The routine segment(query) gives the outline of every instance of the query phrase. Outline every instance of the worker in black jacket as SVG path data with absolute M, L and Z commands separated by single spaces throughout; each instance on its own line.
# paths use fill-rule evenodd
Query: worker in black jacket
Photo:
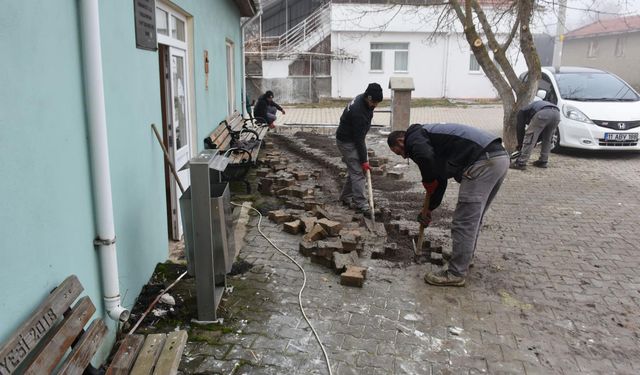
M 276 119 L 276 114 L 278 110 L 282 112 L 283 116 L 286 113 L 284 109 L 278 104 L 273 100 L 274 96 L 273 92 L 269 90 L 259 97 L 254 107 L 253 112 L 253 116 L 258 122 L 262 122 L 268 124 L 271 129 L 275 127 L 274 123 Z
M 425 282 L 439 286 L 464 286 L 469 266 L 472 261 L 483 216 L 497 193 L 506 175 L 509 165 L 509 157 L 503 146 L 500 138 L 473 127 L 459 124 L 441 123 L 437 124 L 413 124 L 406 131 L 394 131 L 389 134 L 387 141 L 391 150 L 396 154 L 414 161 L 420 169 L 423 184 L 430 199 L 429 207 L 424 207 L 417 218 L 425 226 L 431 222 L 431 212 L 440 205 L 447 186 L 447 179 L 453 178 L 460 183 L 457 205 L 453 215 L 451 231 L 452 243 L 452 254 L 446 270 L 429 273 L 425 276 Z
M 347 169 L 347 177 L 340 198 L 341 202 L 347 206 L 353 207 L 359 212 L 369 217 L 371 213 L 365 194 L 365 172 L 370 169 L 367 153 L 365 138 L 370 128 L 374 109 L 383 100 L 382 87 L 376 83 L 370 83 L 364 93 L 357 96 L 346 106 L 340 118 L 339 126 L 336 132 L 336 143 Z
M 517 115 L 517 129 L 518 148 L 521 152 L 515 161 L 509 166 L 513 169 L 525 170 L 532 151 L 539 137 L 542 143 L 540 155 L 538 160 L 533 163 L 534 166 L 541 168 L 547 168 L 552 143 L 552 139 L 560 121 L 560 117 L 559 108 L 552 103 L 542 100 L 536 100 L 531 103 L 520 110 Z M 525 131 L 525 124 L 529 125 Z

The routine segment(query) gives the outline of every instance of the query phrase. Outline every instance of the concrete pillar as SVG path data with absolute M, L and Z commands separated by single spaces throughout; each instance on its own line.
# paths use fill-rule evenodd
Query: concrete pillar
M 391 90 L 391 115 L 390 124 L 391 130 L 405 130 L 408 128 L 410 120 L 410 115 L 411 93 L 415 88 L 412 77 L 390 77 L 389 83 L 389 87 Z

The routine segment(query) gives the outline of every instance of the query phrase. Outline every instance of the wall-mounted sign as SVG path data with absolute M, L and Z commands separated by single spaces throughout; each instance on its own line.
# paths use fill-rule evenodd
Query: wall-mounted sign
M 142 49 L 156 51 L 157 49 L 156 25 L 155 16 L 155 0 L 133 0 L 134 4 L 134 16 L 136 40 L 136 47 Z

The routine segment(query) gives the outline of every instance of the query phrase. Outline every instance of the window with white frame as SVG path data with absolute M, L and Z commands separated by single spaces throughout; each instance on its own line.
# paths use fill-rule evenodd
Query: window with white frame
M 370 53 L 371 58 L 370 63 L 370 71 L 384 71 L 384 61 L 385 51 L 393 52 L 394 62 L 394 72 L 408 72 L 408 61 L 409 43 L 371 43 L 370 48 L 371 52 Z
M 373 51 L 372 49 L 371 53 L 370 70 L 373 71 L 382 71 L 383 69 L 383 63 L 382 59 L 383 53 L 382 51 Z
M 624 37 L 620 37 L 616 39 L 615 54 L 616 57 L 620 57 L 624 56 L 625 39 Z
M 587 57 L 592 58 L 593 58 L 597 57 L 598 53 L 598 41 L 596 40 L 591 40 L 589 43 L 587 54 Z
M 470 52 L 469 67 L 469 71 L 472 72 L 480 72 L 480 66 L 473 52 Z

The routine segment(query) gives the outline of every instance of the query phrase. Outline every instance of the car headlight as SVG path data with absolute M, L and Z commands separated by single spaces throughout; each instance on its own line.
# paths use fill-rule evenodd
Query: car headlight
M 565 117 L 573 120 L 590 124 L 594 124 L 593 123 L 586 115 L 576 108 L 572 106 L 568 105 L 564 105 L 563 108 L 563 113 Z

